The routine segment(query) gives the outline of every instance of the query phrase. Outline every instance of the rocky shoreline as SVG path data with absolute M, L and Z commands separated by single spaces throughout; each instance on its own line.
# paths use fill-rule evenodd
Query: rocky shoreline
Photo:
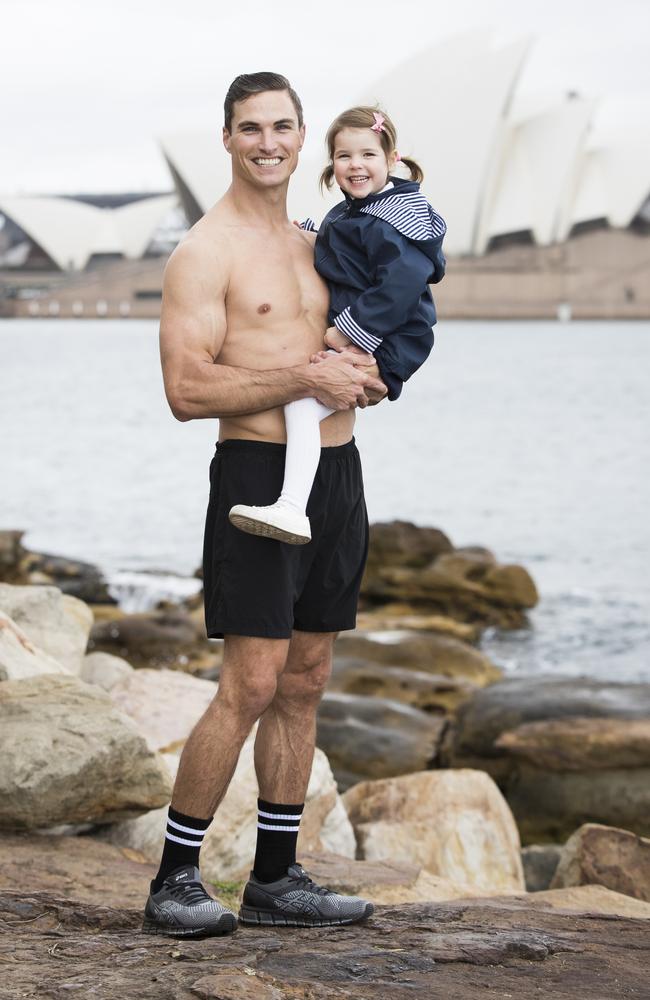
M 434 996 L 539 995 L 541 966 L 557 997 L 608 996 L 641 997 L 650 904 L 650 684 L 621 684 L 558 676 L 508 677 L 477 646 L 485 627 L 521 628 L 539 595 L 525 568 L 501 565 L 488 549 L 456 549 L 441 531 L 398 522 L 374 526 L 357 630 L 337 640 L 332 680 L 319 712 L 317 749 L 299 841 L 300 856 L 326 885 L 371 897 L 379 909 L 366 928 L 287 935 L 239 931 L 229 943 L 164 945 L 139 936 L 139 913 L 158 858 L 175 770 L 185 739 L 217 690 L 221 643 L 204 639 L 201 596 L 143 614 L 126 615 L 112 600 L 98 570 L 87 564 L 26 551 L 19 532 L 0 532 L 0 887 L 10 935 L 3 956 L 11 975 L 8 996 L 123 995 L 128 975 L 136 975 L 138 997 L 296 997 Z M 255 852 L 256 795 L 251 736 L 242 751 L 235 778 L 204 843 L 201 871 L 234 904 Z M 70 971 L 59 959 L 85 955 Z

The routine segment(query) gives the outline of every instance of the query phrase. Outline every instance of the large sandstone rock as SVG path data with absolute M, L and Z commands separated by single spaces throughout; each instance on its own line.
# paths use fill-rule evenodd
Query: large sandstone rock
M 492 683 L 503 676 L 502 670 L 494 665 L 487 657 L 473 646 L 452 637 L 435 634 L 421 634 L 413 635 L 403 631 L 384 634 L 380 639 L 376 634 L 371 636 L 356 632 L 339 636 L 334 648 L 335 660 L 356 659 L 375 664 L 404 667 L 438 675 L 463 679 L 480 686 Z
M 125 615 L 113 621 L 98 622 L 91 632 L 89 651 L 104 651 L 124 658 L 135 667 L 180 667 L 184 669 L 198 669 L 203 666 L 209 666 L 215 656 L 204 631 L 186 610 L 178 608 L 145 613 Z
M 110 687 L 110 698 L 120 710 L 130 717 L 138 731 L 145 737 L 151 749 L 163 751 L 180 749 L 193 728 L 210 704 L 217 692 L 217 685 L 213 682 L 197 678 L 179 671 L 164 669 L 159 670 L 143 668 L 129 672 Z
M 126 661 L 111 654 L 100 652 L 94 652 L 85 656 L 82 664 L 81 679 L 87 683 L 96 685 L 108 691 L 119 681 L 131 676 L 134 671 L 132 666 Z
M 478 622 L 506 627 L 520 627 L 525 621 L 525 611 L 537 605 L 538 597 L 534 583 L 524 567 L 513 565 L 499 565 L 490 551 L 477 547 L 454 550 L 447 538 L 440 534 L 436 545 L 429 538 L 430 529 L 421 529 L 398 522 L 392 525 L 376 526 L 388 537 L 378 539 L 375 556 L 371 553 L 361 593 L 369 604 L 384 603 L 399 600 L 423 611 L 450 616 L 466 622 Z
M 317 744 L 327 754 L 340 787 L 346 788 L 365 778 L 379 778 L 419 771 L 432 765 L 436 759 L 437 749 L 446 723 L 443 717 L 432 715 L 388 699 L 350 695 L 333 692 L 325 695 L 320 705 L 317 720 Z
M 432 632 L 450 636 L 472 644 L 479 641 L 482 630 L 479 624 L 460 622 L 446 615 L 423 613 L 407 603 L 400 601 L 381 605 L 357 613 L 357 627 L 360 631 L 368 633 L 398 630 L 412 632 Z
M 204 839 L 201 851 L 201 871 L 205 878 L 215 881 L 245 878 L 254 859 L 257 830 L 257 805 L 258 789 L 253 759 L 254 740 L 251 736 L 244 745 L 230 786 Z M 355 846 L 351 825 L 340 814 L 335 819 L 335 833 L 330 842 L 322 831 L 328 817 L 337 806 L 338 795 L 335 782 L 325 754 L 317 750 L 307 793 L 298 844 L 299 851 L 346 850 L 353 858 Z M 158 809 L 136 819 L 116 824 L 101 834 L 102 839 L 140 852 L 152 862 L 158 862 L 163 845 L 168 809 Z M 178 756 L 166 755 L 165 759 L 173 773 L 178 765 Z M 342 833 L 341 826 L 347 822 L 347 837 Z
M 481 771 L 446 771 L 438 770 L 356 785 L 345 793 L 344 802 L 355 830 L 360 856 L 368 860 L 388 860 L 419 865 L 431 873 L 464 885 L 471 885 L 494 892 L 523 889 L 524 882 L 518 831 L 506 802 L 493 781 Z
M 379 861 L 355 860 L 332 853 L 309 854 L 302 852 L 300 859 L 315 881 L 335 891 L 352 895 L 359 895 L 377 904 L 389 904 L 452 900 L 467 897 L 487 896 L 491 894 L 488 890 L 484 891 L 475 886 L 463 885 L 430 873 L 417 865 L 389 860 Z
M 447 714 L 453 711 L 477 689 L 478 685 L 461 678 L 448 677 L 404 667 L 395 667 L 383 665 L 378 670 L 376 664 L 360 660 L 337 659 L 334 663 L 332 674 L 328 687 L 329 691 L 340 691 L 347 694 L 369 696 L 392 699 L 427 712 Z
M 648 735 L 650 712 L 650 683 L 611 683 L 585 678 L 539 677 L 512 677 L 480 690 L 458 708 L 454 723 L 446 729 L 439 755 L 443 766 L 482 768 L 497 780 L 516 817 L 524 843 L 547 840 L 564 842 L 582 823 L 592 822 L 623 827 L 643 836 L 650 836 L 650 757 Z
M 161 759 L 147 748 L 146 742 L 114 707 L 105 693 L 73 677 L 41 676 L 19 681 L 8 681 L 0 685 L 0 828 L 17 830 L 50 827 L 60 824 L 111 821 L 161 806 L 170 800 L 171 788 L 170 775 Z
M 13 586 L 9 584 L 0 584 L 0 609 L 15 621 L 33 643 L 58 661 L 69 671 L 79 674 L 93 621 L 92 611 L 81 600 L 62 593 L 58 588 L 47 586 Z
M 16 624 L 12 619 L 0 611 L 0 681 L 15 680 L 22 680 L 26 678 L 43 674 L 71 674 L 59 662 L 32 643 L 23 631 Z
M 371 576 L 375 570 L 388 566 L 405 566 L 419 568 L 427 566 L 441 554 L 453 551 L 453 545 L 447 536 L 439 529 L 428 527 L 418 527 L 411 522 L 398 521 L 373 523 L 370 527 L 369 549 L 366 576 Z
M 598 884 L 617 892 L 650 902 L 650 839 L 642 838 L 628 831 L 596 824 L 584 824 L 572 835 L 564 846 L 551 886 L 552 889 L 589 884 Z

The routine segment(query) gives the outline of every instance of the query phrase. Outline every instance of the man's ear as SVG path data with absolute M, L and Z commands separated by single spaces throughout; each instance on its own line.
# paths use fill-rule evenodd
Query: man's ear
M 304 124 L 299 128 L 299 132 L 301 139 L 300 146 L 300 150 L 302 149 L 304 144 L 306 132 L 306 127 Z
M 228 129 L 224 126 L 222 130 L 222 138 L 223 144 L 226 150 L 230 153 L 230 145 L 231 135 Z

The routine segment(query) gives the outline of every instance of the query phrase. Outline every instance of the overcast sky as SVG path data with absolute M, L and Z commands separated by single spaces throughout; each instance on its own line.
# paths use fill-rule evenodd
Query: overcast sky
M 172 184 L 155 139 L 162 134 L 196 127 L 221 129 L 223 94 L 235 74 L 265 69 L 287 74 L 303 99 L 312 151 L 318 148 L 329 120 L 370 83 L 416 51 L 461 31 L 490 26 L 503 42 L 528 33 L 536 39 L 518 90 L 522 96 L 573 89 L 587 96 L 650 94 L 650 0 L 375 0 L 363 5 L 346 0 L 318 3 L 294 0 L 240 0 L 226 7 L 215 0 L 114 0 L 110 3 L 87 0 L 3 0 L 3 35 L 0 62 L 0 194 L 169 189 Z M 458 73 L 472 73 L 470 66 L 459 66 Z

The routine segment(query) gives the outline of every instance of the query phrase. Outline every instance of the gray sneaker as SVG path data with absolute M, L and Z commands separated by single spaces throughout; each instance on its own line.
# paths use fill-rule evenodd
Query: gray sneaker
M 151 891 L 146 904 L 142 929 L 144 933 L 163 935 L 173 937 L 203 937 L 230 934 L 237 928 L 237 920 L 235 914 L 210 896 L 202 885 L 199 869 L 193 866 L 185 866 L 169 874 L 157 892 Z
M 239 919 L 245 925 L 274 925 L 303 927 L 340 925 L 355 923 L 372 915 L 374 908 L 371 903 L 355 896 L 344 896 L 315 884 L 299 864 L 294 864 L 288 868 L 286 876 L 272 883 L 260 883 L 252 872 L 244 890 Z

